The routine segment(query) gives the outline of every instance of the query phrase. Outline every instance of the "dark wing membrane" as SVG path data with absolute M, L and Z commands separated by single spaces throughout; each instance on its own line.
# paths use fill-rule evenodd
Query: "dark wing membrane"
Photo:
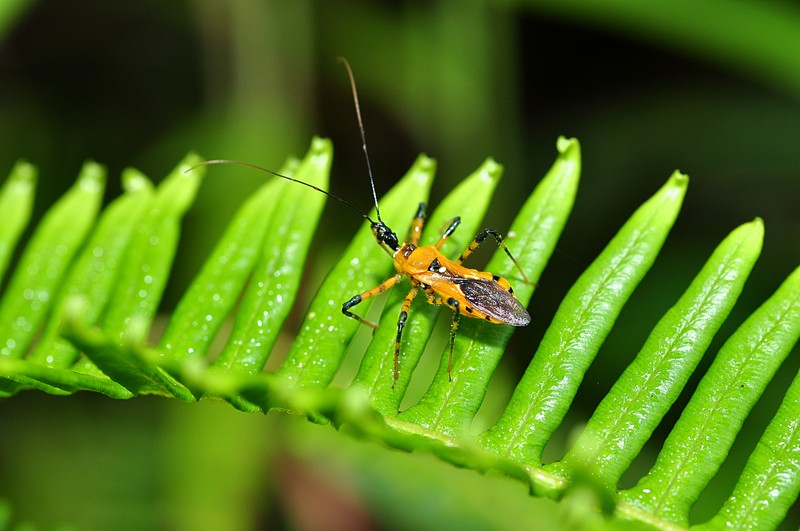
M 527 311 L 517 299 L 507 291 L 496 283 L 489 280 L 454 278 L 450 281 L 458 284 L 466 299 L 472 306 L 491 317 L 506 324 L 517 326 L 525 326 L 529 324 L 531 319 Z

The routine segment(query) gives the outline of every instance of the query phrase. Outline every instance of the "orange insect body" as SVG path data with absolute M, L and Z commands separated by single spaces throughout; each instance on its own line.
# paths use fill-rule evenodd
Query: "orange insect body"
M 518 269 L 525 282 L 530 283 L 524 273 L 506 247 L 499 233 L 491 229 L 481 231 L 458 259 L 453 262 L 439 252 L 446 240 L 460 224 L 460 218 L 453 219 L 435 245 L 418 247 L 425 216 L 425 204 L 421 202 L 409 232 L 409 242 L 400 244 L 396 234 L 381 220 L 376 221 L 370 220 L 372 231 L 378 243 L 393 259 L 397 274 L 371 289 L 354 296 L 342 305 L 343 314 L 373 328 L 379 326 L 353 313 L 350 309 L 365 300 L 375 296 L 395 285 L 405 276 L 411 280 L 412 288 L 403 303 L 398 321 L 395 345 L 393 387 L 399 377 L 399 360 L 402 336 L 411 303 L 420 290 L 424 291 L 429 303 L 449 306 L 455 313 L 451 328 L 450 349 L 447 371 L 451 374 L 454 341 L 460 315 L 482 319 L 492 323 L 516 326 L 526 326 L 530 321 L 530 316 L 524 307 L 513 295 L 513 290 L 508 281 L 491 273 L 465 267 L 461 264 L 488 236 L 492 236 Z
M 524 326 L 530 323 L 530 317 L 526 310 L 513 296 L 513 290 L 508 281 L 491 273 L 462 266 L 444 257 L 435 246 L 417 247 L 406 243 L 394 256 L 394 265 L 398 272 L 406 275 L 423 290 L 432 304 L 446 304 L 450 298 L 459 301 L 458 312 L 468 317 L 483 319 L 495 324 L 507 324 L 517 326 Z

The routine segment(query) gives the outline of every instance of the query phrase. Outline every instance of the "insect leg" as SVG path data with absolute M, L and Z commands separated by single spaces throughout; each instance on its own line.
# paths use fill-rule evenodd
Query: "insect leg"
M 453 233 L 460 223 L 461 221 L 460 217 L 456 217 L 450 221 L 448 227 L 444 231 L 438 242 L 436 244 L 436 249 L 441 249 L 447 239 Z
M 452 375 L 451 373 L 454 347 L 454 340 L 458 327 L 460 316 L 460 304 L 458 300 L 452 297 L 448 298 L 446 301 L 436 296 L 435 293 L 426 289 L 426 295 L 430 303 L 433 304 L 445 305 L 451 308 L 454 312 L 453 321 L 451 327 L 451 332 L 449 350 L 449 354 L 447 370 L 449 381 L 452 381 Z
M 425 215 L 426 203 L 420 203 L 416 214 L 409 229 L 408 235 L 406 237 L 406 241 L 415 246 L 419 245 L 419 242 L 425 221 Z
M 496 231 L 492 229 L 485 229 L 479 233 L 468 247 L 456 261 L 457 264 L 460 264 L 480 246 L 487 237 L 491 235 L 495 238 L 497 244 L 506 254 L 511 260 L 517 268 L 526 284 L 531 284 L 524 272 L 519 264 L 506 247 L 501 235 Z
M 365 300 L 375 296 L 385 291 L 394 285 L 402 279 L 402 275 L 398 274 L 388 279 L 377 286 L 362 293 L 354 296 L 342 305 L 342 313 L 349 317 L 357 320 L 363 324 L 377 330 L 378 325 L 367 320 L 349 311 L 349 309 Z
M 447 305 L 451 307 L 454 311 L 453 321 L 451 327 L 450 344 L 447 370 L 448 378 L 452 383 L 452 373 L 451 375 L 454 345 L 454 341 L 459 322 L 460 314 L 459 301 L 452 297 L 447 300 Z
M 420 290 L 419 285 L 415 284 L 405 299 L 401 309 L 400 315 L 397 324 L 397 331 L 394 355 L 394 373 L 392 386 L 393 390 L 399 377 L 399 359 L 402 334 L 408 315 L 408 311 L 413 300 Z

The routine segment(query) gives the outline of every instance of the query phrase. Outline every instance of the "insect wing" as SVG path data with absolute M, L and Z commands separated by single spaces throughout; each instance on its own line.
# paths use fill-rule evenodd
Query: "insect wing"
M 496 320 L 514 326 L 525 326 L 529 324 L 531 319 L 529 314 L 522 304 L 507 291 L 496 283 L 489 280 L 479 279 L 472 279 L 454 278 L 450 280 L 457 284 L 467 301 L 476 309 Z

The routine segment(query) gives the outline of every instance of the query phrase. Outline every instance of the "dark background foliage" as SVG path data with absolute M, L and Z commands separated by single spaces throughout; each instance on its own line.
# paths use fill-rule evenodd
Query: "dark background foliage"
M 121 3 L 96 0 L 13 0 L 0 7 L 0 169 L 24 156 L 42 168 L 36 206 L 38 216 L 69 186 L 84 159 L 91 156 L 110 168 L 109 198 L 119 192 L 116 175 L 131 164 L 158 180 L 191 148 L 210 158 L 238 158 L 276 169 L 288 154 L 302 154 L 312 134 L 331 136 L 337 149 L 330 189 L 366 207 L 370 200 L 349 88 L 336 56 L 347 56 L 355 70 L 379 192 L 387 189 L 423 151 L 440 161 L 432 203 L 491 155 L 507 167 L 486 224 L 502 229 L 554 158 L 557 135 L 576 136 L 582 143 L 584 170 L 575 211 L 530 306 L 535 323 L 517 334 L 497 376 L 485 415 L 491 421 L 528 361 L 564 292 L 633 210 L 679 168 L 692 178 L 685 207 L 659 260 L 622 315 L 587 378 L 561 437 L 551 445 L 551 460 L 561 456 L 563 440 L 589 414 L 633 356 L 656 321 L 677 298 L 721 238 L 736 225 L 760 215 L 766 220 L 767 236 L 763 254 L 740 301 L 710 352 L 800 263 L 800 77 L 800 10 L 787 2 L 637 2 L 535 1 L 368 1 L 222 2 L 211 0 Z M 49 525 L 66 522 L 89 528 L 187 527 L 251 528 L 261 523 L 298 527 L 297 499 L 316 500 L 314 492 L 344 491 L 329 520 L 357 525 L 436 526 L 444 521 L 491 525 L 479 507 L 463 508 L 482 486 L 445 467 L 437 476 L 457 475 L 454 501 L 398 482 L 410 459 L 426 473 L 436 464 L 415 458 L 386 454 L 289 421 L 234 413 L 218 405 L 189 406 L 152 398 L 119 403 L 86 394 L 66 399 L 27 393 L 0 404 L 0 495 L 10 499 L 19 516 Z M 185 224 L 184 238 L 163 309 L 172 308 L 240 201 L 265 177 L 239 168 L 214 168 Z M 701 522 L 720 505 L 800 363 L 791 357 L 746 425 L 727 465 L 694 512 Z M 333 204 L 317 237 L 315 279 L 360 220 Z M 532 514 L 541 500 L 527 500 L 521 487 L 510 482 L 506 514 Z M 660 447 L 655 439 L 625 482 L 633 482 Z M 684 396 L 656 436 L 663 436 L 685 402 Z M 332 455 L 320 464 L 320 444 Z

